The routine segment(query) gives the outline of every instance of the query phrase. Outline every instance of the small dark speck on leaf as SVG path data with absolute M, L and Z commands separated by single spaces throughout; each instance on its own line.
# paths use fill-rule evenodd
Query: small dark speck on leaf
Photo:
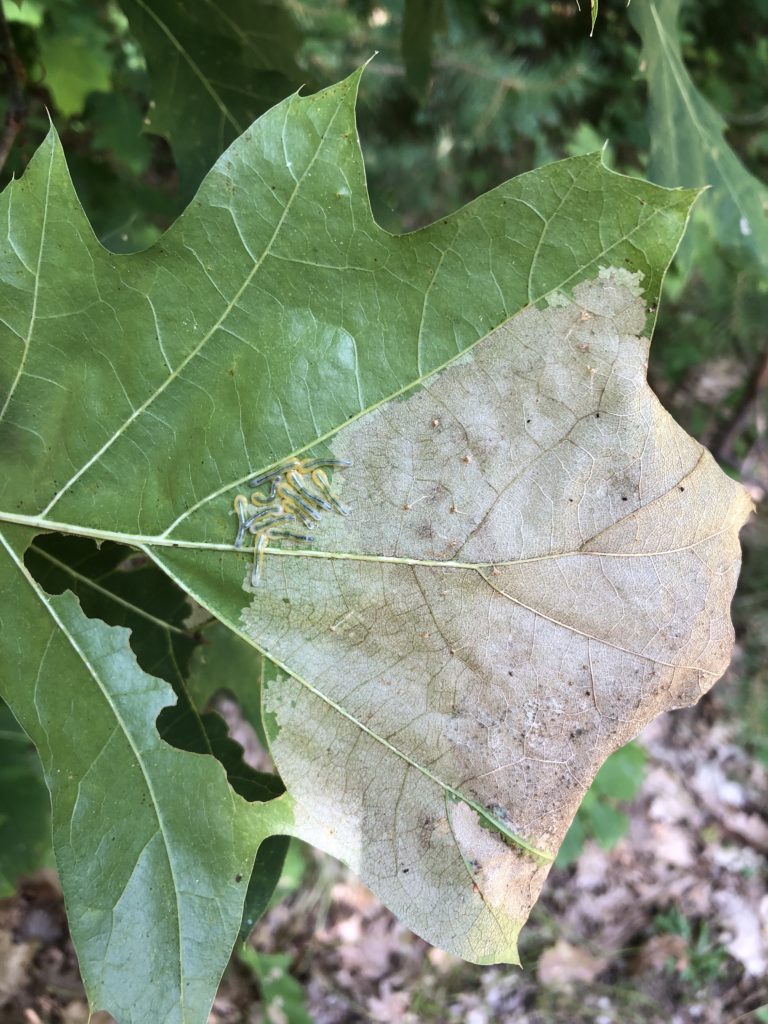
M 679 489 L 682 493 L 685 489 L 684 486 L 680 486 Z
M 600 414 L 599 412 L 595 414 L 595 418 L 600 418 Z
M 585 696 L 589 696 L 591 695 L 591 691 L 589 690 L 585 690 Z
M 235 882 L 239 884 L 242 880 L 242 874 L 237 874 L 235 877 Z
M 410 869 L 408 867 L 404 867 L 402 870 L 403 874 L 408 874 Z
M 526 422 L 526 424 L 530 424 L 531 423 L 531 419 L 527 419 Z
M 290 598 L 286 597 L 285 596 L 282 600 L 283 603 L 286 604 L 290 605 L 291 601 Z
M 625 496 L 621 496 L 621 500 L 624 502 L 625 502 L 629 499 Z

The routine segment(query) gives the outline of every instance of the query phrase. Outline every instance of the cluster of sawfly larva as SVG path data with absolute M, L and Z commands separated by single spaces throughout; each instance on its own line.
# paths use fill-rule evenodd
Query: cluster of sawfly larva
M 254 536 L 254 556 L 251 582 L 253 587 L 257 587 L 261 578 L 265 550 L 271 538 L 283 538 L 310 543 L 315 539 L 311 534 L 296 532 L 296 527 L 300 526 L 311 531 L 320 520 L 320 513 L 332 511 L 347 516 L 350 510 L 341 503 L 331 487 L 325 470 L 347 468 L 352 464 L 348 461 L 318 458 L 307 460 L 293 459 L 247 481 L 248 486 L 257 488 L 268 484 L 267 492 L 254 490 L 250 497 L 240 494 L 234 498 L 234 509 L 238 519 L 238 528 L 234 546 L 241 549 L 247 532 Z

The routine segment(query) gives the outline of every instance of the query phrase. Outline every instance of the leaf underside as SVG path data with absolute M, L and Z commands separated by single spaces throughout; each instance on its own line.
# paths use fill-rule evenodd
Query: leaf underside
M 182 195 L 188 199 L 221 151 L 256 118 L 305 78 L 294 59 L 302 37 L 287 10 L 276 0 L 204 0 L 195 5 L 163 0 L 119 0 L 146 58 L 152 85 L 152 101 L 145 123 L 146 131 L 163 135 L 170 143 L 179 169 Z
M 664 411 L 646 384 L 645 306 L 626 271 L 608 271 L 542 310 L 529 309 L 508 322 L 410 396 L 386 404 L 334 435 L 330 452 L 353 465 L 333 482 L 352 515 L 323 522 L 313 549 L 275 548 L 256 590 L 240 566 L 251 604 L 223 614 L 286 672 L 266 687 L 265 712 L 272 753 L 297 806 L 292 833 L 342 858 L 417 932 L 477 963 L 516 959 L 516 940 L 581 798 L 603 760 L 660 712 L 696 701 L 727 666 L 732 644 L 729 606 L 739 566 L 738 530 L 752 506 L 746 494 Z M 185 578 L 199 596 L 211 593 L 221 560 L 209 555 L 210 567 Z M 157 559 L 180 579 L 185 554 L 161 551 Z
M 650 179 L 665 185 L 711 186 L 711 191 L 703 197 L 697 221 L 710 222 L 713 234 L 721 244 L 747 246 L 764 265 L 768 260 L 768 192 L 763 183 L 749 173 L 725 139 L 726 121 L 696 88 L 683 62 L 678 24 L 681 0 L 649 0 L 629 7 L 629 15 L 642 40 L 649 95 L 649 123 L 651 146 L 648 172 Z M 685 245 L 685 261 L 689 264 L 693 257 L 691 245 Z
M 516 959 L 516 937 L 583 792 L 603 759 L 660 710 L 695 700 L 723 671 L 732 642 L 728 608 L 738 566 L 737 530 L 750 510 L 748 498 L 662 410 L 645 384 L 647 340 L 662 280 L 696 196 L 612 174 L 596 156 L 570 159 L 517 178 L 425 230 L 390 236 L 372 221 L 354 122 L 355 77 L 315 96 L 290 98 L 265 115 L 220 158 L 187 211 L 153 249 L 119 258 L 98 246 L 74 194 L 54 135 L 1 198 L 7 235 L 0 278 L 0 516 L 5 553 L 2 694 L 40 750 L 53 796 L 56 847 L 73 930 L 91 1001 L 130 1021 L 132 1001 L 164 988 L 186 993 L 184 1007 L 166 1019 L 203 1022 L 243 910 L 227 879 L 243 875 L 260 840 L 273 833 L 299 835 L 347 861 L 419 934 L 478 963 Z M 138 546 L 229 628 L 272 659 L 283 674 L 265 687 L 265 722 L 275 760 L 291 795 L 258 805 L 236 799 L 214 760 L 165 747 L 153 721 L 171 691 L 124 660 L 111 684 L 94 667 L 87 643 L 127 651 L 126 633 L 79 617 L 73 598 L 50 598 L 23 572 L 22 550 L 44 529 Z M 159 876 L 134 845 L 101 843 L 99 817 L 77 820 L 73 784 L 86 776 L 105 802 L 145 748 L 153 767 L 121 792 L 121 813 L 179 818 L 164 855 L 190 871 L 163 876 L 165 899 L 195 892 L 202 876 L 210 899 L 159 969 L 141 956 L 118 982 L 99 973 L 113 936 L 91 913 L 83 878 L 107 907 L 120 905 L 126 935 L 151 935 L 156 909 L 147 895 Z M 251 587 L 249 558 L 234 549 L 233 499 L 248 478 L 299 456 L 351 459 L 332 481 L 351 515 L 323 514 L 312 544 L 272 541 L 259 587 Z M 99 857 L 88 863 L 64 833 L 79 826 Z M 94 743 L 80 743 L 80 730 L 95 718 Z M 218 915 L 219 938 L 207 934 L 207 914 Z M 112 733 L 108 772 L 101 751 Z

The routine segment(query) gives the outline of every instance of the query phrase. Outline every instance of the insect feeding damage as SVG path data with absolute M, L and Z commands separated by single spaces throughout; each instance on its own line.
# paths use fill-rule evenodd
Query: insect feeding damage
M 728 610 L 738 567 L 738 529 L 752 507 L 747 496 L 665 412 L 647 385 L 646 299 L 618 268 L 576 285 L 571 294 L 513 317 L 407 396 L 379 405 L 335 433 L 329 456 L 354 462 L 344 493 L 355 517 L 324 523 L 322 558 L 283 558 L 279 570 L 242 610 L 243 631 L 291 672 L 263 688 L 271 752 L 297 809 L 292 833 L 342 859 L 422 936 L 474 962 L 515 962 L 517 937 L 550 867 L 539 853 L 554 854 L 602 760 L 661 711 L 692 701 L 723 672 L 733 642 Z
M 307 460 L 291 459 L 274 468 L 247 481 L 249 486 L 255 488 L 268 483 L 270 488 L 265 494 L 255 489 L 249 498 L 239 493 L 232 504 L 238 517 L 238 528 L 234 546 L 241 549 L 247 532 L 255 536 L 254 557 L 251 581 L 253 587 L 258 587 L 261 577 L 264 553 L 270 538 L 290 539 L 310 543 L 314 540 L 313 534 L 296 532 L 295 527 L 300 525 L 311 531 L 320 520 L 320 513 L 332 511 L 345 516 L 349 514 L 349 509 L 341 503 L 331 487 L 325 470 L 346 468 L 351 465 L 350 461 L 318 458 Z

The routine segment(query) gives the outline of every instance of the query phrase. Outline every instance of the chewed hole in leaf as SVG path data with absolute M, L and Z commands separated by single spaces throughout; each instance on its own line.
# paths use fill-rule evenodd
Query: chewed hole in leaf
M 277 778 L 264 772 L 256 772 L 243 760 L 242 746 L 229 737 L 224 719 L 216 712 L 207 712 L 191 698 L 187 684 L 192 663 L 201 644 L 211 646 L 201 638 L 199 628 L 187 626 L 191 609 L 188 597 L 169 578 L 143 556 L 108 541 L 99 546 L 91 539 L 49 534 L 37 536 L 24 555 L 27 568 L 49 594 L 61 594 L 68 590 L 74 592 L 86 617 L 130 629 L 129 643 L 140 668 L 171 683 L 178 701 L 162 708 L 155 723 L 161 739 L 178 749 L 215 756 L 224 766 L 233 789 L 249 801 L 271 799 L 285 789 Z

